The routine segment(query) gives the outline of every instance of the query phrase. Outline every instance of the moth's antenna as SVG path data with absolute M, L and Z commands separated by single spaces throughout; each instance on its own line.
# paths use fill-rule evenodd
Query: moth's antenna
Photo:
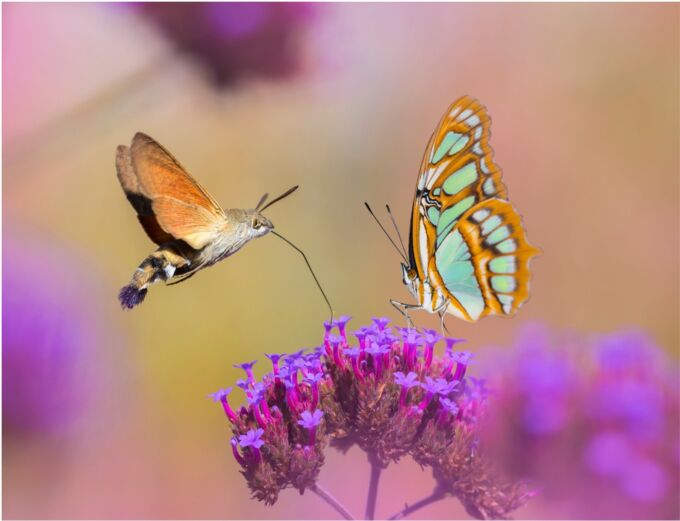
M 290 241 L 275 231 L 271 229 L 271 233 L 278 237 L 287 243 L 301 254 L 311 273 L 330 311 L 331 315 L 331 322 L 334 316 L 333 309 L 328 298 L 327 297 L 307 258 L 303 251 L 296 246 Z M 294 189 L 298 187 L 296 186 Z
M 264 193 L 255 207 L 255 210 L 259 210 L 260 206 L 265 202 L 268 196 L 268 193 Z
M 296 185 L 291 188 L 281 195 L 272 200 L 259 210 L 261 212 L 275 203 L 286 197 L 291 194 L 298 189 L 299 185 Z
M 371 215 L 377 223 L 399 254 L 404 260 L 408 264 L 409 262 L 403 252 L 401 251 L 392 238 L 377 218 L 367 202 L 365 202 L 365 205 Z
M 396 232 L 399 239 L 400 244 L 401 244 L 404 255 L 406 255 L 406 248 L 405 248 L 403 240 L 398 227 L 395 220 L 390 208 L 389 204 L 386 204 L 386 209 L 389 215 Z

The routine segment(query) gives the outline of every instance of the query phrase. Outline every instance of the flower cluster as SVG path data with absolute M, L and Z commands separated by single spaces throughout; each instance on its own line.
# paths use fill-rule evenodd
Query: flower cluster
M 588 340 L 579 336 L 559 337 L 550 334 L 543 326 L 533 325 L 526 328 L 514 347 L 493 353 L 487 369 L 495 392 L 493 403 L 483 433 L 496 458 L 506 471 L 518 478 L 530 479 L 541 487 L 543 507 L 548 510 L 544 515 L 554 517 L 677 519 L 680 515 L 680 455 L 679 449 L 680 406 L 678 392 L 678 374 L 664 352 L 640 331 L 623 331 Z
M 234 431 L 232 442 L 233 452 L 255 497 L 272 505 L 284 487 L 293 487 L 301 491 L 313 487 L 324 459 L 323 450 L 328 443 L 343 451 L 355 444 L 367 452 L 373 464 L 383 467 L 409 454 L 421 465 L 431 468 L 439 490 L 458 497 L 475 517 L 506 517 L 530 495 L 522 484 L 499 482 L 479 446 L 477 431 L 478 420 L 485 410 L 487 393 L 483 381 L 466 375 L 472 354 L 454 349 L 461 339 L 445 338 L 435 331 L 389 327 L 389 319 L 375 318 L 370 326 L 362 327 L 350 334 L 347 330 L 348 316 L 325 324 L 323 343 L 319 347 L 286 355 L 269 354 L 273 369 L 256 382 L 252 370 L 254 362 L 239 365 L 247 377 L 236 384 L 245 391 L 248 405 L 233 410 L 227 399 L 231 389 L 220 391 L 212 396 L 221 403 Z M 444 345 L 444 355 L 434 354 L 439 343 Z

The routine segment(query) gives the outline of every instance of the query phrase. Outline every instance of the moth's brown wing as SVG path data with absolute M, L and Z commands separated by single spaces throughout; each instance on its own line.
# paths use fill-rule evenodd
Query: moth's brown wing
M 152 210 L 151 200 L 141 192 L 141 189 L 132 165 L 131 153 L 129 147 L 121 145 L 117 148 L 116 161 L 117 176 L 122 187 L 129 201 L 137 213 L 138 219 L 140 223 L 151 240 L 159 245 L 171 241 L 175 238 L 163 230 L 159 224 Z
M 215 239 L 224 225 L 225 220 L 224 213 L 217 203 L 188 173 L 171 154 L 153 139 L 142 133 L 137 133 L 133 139 L 130 151 L 131 166 L 138 184 L 139 190 L 151 203 L 151 209 L 156 221 L 162 230 L 176 239 L 182 240 L 195 249 L 201 249 Z

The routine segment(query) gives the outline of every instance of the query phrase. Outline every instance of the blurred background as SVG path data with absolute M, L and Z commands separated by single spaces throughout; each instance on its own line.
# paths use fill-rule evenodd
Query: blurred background
M 670 369 L 678 363 L 679 27 L 679 5 L 497 4 L 7 4 L 3 5 L 3 515 L 12 518 L 321 518 L 336 515 L 315 497 L 289 491 L 270 509 L 253 501 L 230 453 L 228 427 L 221 410 L 205 396 L 242 376 L 233 363 L 319 344 L 327 310 L 299 255 L 272 236 L 257 240 L 224 262 L 173 288 L 153 287 L 141 308 L 122 313 L 115 296 L 153 246 L 141 229 L 118 184 L 114 166 L 115 148 L 143 130 L 168 148 L 225 207 L 253 207 L 264 191 L 276 194 L 297 183 L 302 189 L 267 212 L 279 231 L 305 250 L 337 312 L 353 315 L 355 327 L 377 314 L 398 318 L 387 299 L 409 300 L 395 252 L 364 210 L 363 201 L 391 205 L 405 235 L 418 168 L 426 144 L 443 111 L 459 96 L 470 93 L 487 106 L 493 119 L 491 143 L 513 203 L 523 215 L 530 240 L 545 252 L 533 262 L 532 297 L 513 321 L 490 317 L 474 325 L 449 318 L 448 327 L 478 354 L 488 345 L 511 346 L 525 321 L 539 322 L 550 329 L 604 334 L 631 325 L 643 331 Z M 355 512 L 362 512 L 369 471 L 363 454 L 354 450 L 343 456 L 330 452 L 320 480 Z M 407 460 L 385 472 L 377 513 L 387 516 L 431 491 L 431 477 Z M 419 513 L 430 518 L 466 517 L 456 500 L 446 500 Z M 517 517 L 549 517 L 557 512 L 549 497 L 530 502 Z M 437 321 L 421 313 L 415 322 L 433 328 Z

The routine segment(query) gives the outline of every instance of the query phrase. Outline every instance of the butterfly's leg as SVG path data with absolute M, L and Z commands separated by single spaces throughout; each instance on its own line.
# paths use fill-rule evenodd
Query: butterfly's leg
M 414 325 L 408 313 L 408 310 L 413 309 L 420 309 L 422 306 L 412 304 L 402 303 L 392 299 L 391 298 L 390 302 L 392 306 L 396 309 L 406 318 L 407 324 L 409 328 L 413 328 Z
M 448 335 L 451 335 L 445 323 L 446 310 L 449 304 L 449 300 L 445 300 L 441 306 L 435 310 L 438 314 L 440 319 L 440 330 Z

